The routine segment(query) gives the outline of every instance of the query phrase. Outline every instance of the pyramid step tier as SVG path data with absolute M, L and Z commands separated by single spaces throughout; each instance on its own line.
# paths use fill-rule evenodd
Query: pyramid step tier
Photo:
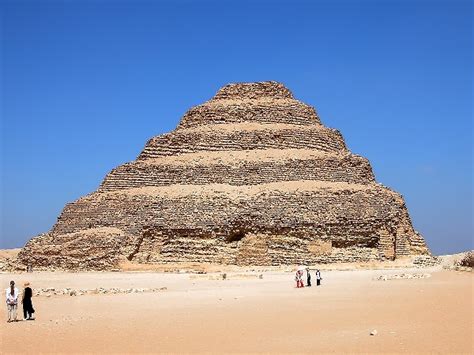
M 148 141 L 144 149 L 138 158 L 140 160 L 165 156 L 207 151 L 226 151 L 268 149 L 305 149 L 318 150 L 323 152 L 346 153 L 347 149 L 343 138 L 339 131 L 321 126 L 273 125 L 241 123 L 242 124 L 214 125 L 209 125 L 196 128 L 176 130 L 170 133 L 157 136 Z
M 118 240 L 103 239 L 97 240 L 112 245 L 121 244 L 128 256 L 166 262 L 177 260 L 186 261 L 175 244 L 176 238 L 182 238 L 207 250 L 206 257 L 211 262 L 223 262 L 249 264 L 254 262 L 255 246 L 263 242 L 270 258 L 265 263 L 287 263 L 296 256 L 287 250 L 303 248 L 299 261 L 309 260 L 313 262 L 354 261 L 354 254 L 339 253 L 343 249 L 364 251 L 365 259 L 382 257 L 391 259 L 395 257 L 397 240 L 406 239 L 415 233 L 412 229 L 401 197 L 392 191 L 375 184 L 368 185 L 306 181 L 273 183 L 250 186 L 232 186 L 223 184 L 199 185 L 174 185 L 165 187 L 141 188 L 104 193 L 94 193 L 66 206 L 53 229 L 48 235 L 48 245 L 63 245 L 72 240 L 71 235 L 88 233 L 112 227 L 120 231 Z M 36 244 L 32 241 L 30 250 L 27 244 L 25 253 L 41 259 L 42 250 L 34 250 Z M 226 261 L 222 259 L 226 254 L 232 258 Z M 252 245 L 247 251 L 244 241 Z M 188 250 L 191 254 L 199 255 L 198 251 Z M 227 250 L 224 254 L 217 252 L 211 250 Z M 170 254 L 176 246 L 177 254 Z M 250 253 L 244 257 L 238 253 Z M 244 245 L 238 244 L 240 239 Z
M 228 84 L 220 88 L 212 100 L 225 100 L 260 99 L 264 98 L 285 99 L 293 99 L 293 93 L 281 83 L 274 81 L 264 81 L 266 82 L 244 83 L 234 83 Z
M 165 157 L 133 162 L 120 166 L 107 175 L 99 189 L 100 192 L 149 186 L 162 186 L 179 184 L 194 185 L 203 185 L 211 183 L 225 183 L 231 185 L 252 185 L 282 181 L 314 180 L 342 182 L 365 184 L 372 183 L 375 179 L 370 165 L 367 159 L 351 154 L 328 154 L 317 151 L 292 149 L 285 151 L 273 149 L 269 150 L 239 151 L 185 154 L 177 157 Z
M 94 193 L 66 206 L 53 230 L 54 235 L 75 232 L 85 229 L 114 226 L 132 235 L 140 234 L 143 226 L 152 225 L 175 229 L 185 228 L 209 230 L 216 228 L 234 227 L 238 224 L 260 228 L 290 229 L 305 226 L 321 227 L 318 233 L 324 232 L 331 234 L 338 230 L 341 236 L 351 235 L 339 227 L 352 224 L 359 235 L 361 226 L 376 226 L 380 223 L 401 218 L 399 194 L 375 184 L 367 185 L 314 181 L 292 181 L 246 186 L 233 186 L 225 184 L 193 185 L 175 185 L 160 187 L 146 187 L 103 193 Z
M 262 99 L 258 100 L 241 100 L 237 101 L 231 100 L 212 100 L 205 104 L 194 107 L 187 112 L 183 117 L 177 129 L 188 128 L 212 124 L 229 124 L 249 122 L 268 124 L 283 124 L 306 125 L 321 125 L 320 120 L 314 108 L 295 100 L 287 100 Z

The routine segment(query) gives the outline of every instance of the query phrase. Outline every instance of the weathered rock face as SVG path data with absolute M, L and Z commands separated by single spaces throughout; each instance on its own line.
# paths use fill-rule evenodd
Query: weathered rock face
M 346 262 L 392 259 L 409 255 L 430 254 L 423 239 L 413 228 L 403 198 L 398 194 L 376 182 L 368 160 L 349 152 L 339 131 L 323 126 L 314 108 L 295 100 L 288 89 L 275 81 L 245 84 L 230 84 L 221 89 L 213 99 L 188 111 L 174 132 L 151 138 L 136 161 L 115 168 L 106 177 L 97 191 L 66 206 L 51 231 L 29 241 L 19 255 L 21 261 L 32 265 L 74 269 L 103 269 L 114 267 L 122 258 L 143 263 L 204 262 L 244 265 L 276 265 L 280 264 Z

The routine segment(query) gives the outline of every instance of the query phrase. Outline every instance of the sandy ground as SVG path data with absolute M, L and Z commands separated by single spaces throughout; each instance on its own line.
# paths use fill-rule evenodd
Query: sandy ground
M 17 256 L 21 249 L 22 248 L 16 248 L 14 249 L 0 249 L 0 261 L 3 259 L 9 258 L 13 258 Z
M 0 353 L 77 352 L 174 352 L 248 353 L 253 352 L 292 353 L 390 352 L 395 353 L 473 353 L 473 273 L 413 269 L 409 270 L 392 270 L 324 271 L 322 286 L 300 289 L 294 288 L 293 273 L 265 272 L 262 280 L 250 272 L 247 277 L 230 273 L 228 280 L 209 280 L 215 274 L 197 275 L 141 272 L 131 273 L 66 273 L 0 274 L 0 283 L 5 290 L 11 278 L 20 286 L 28 279 L 34 288 L 91 288 L 168 287 L 164 292 L 148 293 L 38 297 L 34 298 L 37 320 L 6 323 L 6 311 L 0 314 Z M 374 276 L 401 273 L 431 273 L 431 278 L 375 281 Z M 368 334 L 374 329 L 378 330 L 376 337 Z

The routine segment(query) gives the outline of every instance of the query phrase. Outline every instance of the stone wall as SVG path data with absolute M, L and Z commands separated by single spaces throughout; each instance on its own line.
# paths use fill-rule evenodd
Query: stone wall
M 313 107 L 294 101 L 290 103 L 286 100 L 273 100 L 271 101 L 261 101 L 255 102 L 249 101 L 247 106 L 243 106 L 238 103 L 228 102 L 213 102 L 195 107 L 188 111 L 184 116 L 177 129 L 189 128 L 211 124 L 229 124 L 247 122 L 256 122 L 268 124 L 316 125 L 320 123 L 315 110 Z
M 290 90 L 281 83 L 274 81 L 269 81 L 267 82 L 243 83 L 234 83 L 228 84 L 221 88 L 211 100 L 233 100 L 240 101 L 244 100 L 279 99 L 289 99 L 295 100 Z
M 232 125 L 209 125 L 193 129 L 182 129 L 166 134 L 155 137 L 148 141 L 144 149 L 137 159 L 142 160 L 163 156 L 187 154 L 196 152 L 231 151 L 263 149 L 313 149 L 317 151 L 339 153 L 347 151 L 342 135 L 338 131 L 318 126 L 272 125 L 248 124 L 243 123 Z
M 174 164 L 170 162 L 164 163 L 159 158 L 154 161 L 136 162 L 125 164 L 115 169 L 107 175 L 98 191 L 110 191 L 147 186 L 163 186 L 177 184 L 203 185 L 211 183 L 226 183 L 232 185 L 251 185 L 282 181 L 315 180 L 367 184 L 375 181 L 370 164 L 366 159 L 352 155 L 341 156 L 337 155 L 323 155 L 318 157 L 308 158 L 303 156 L 286 160 L 268 161 L 249 161 L 236 159 L 233 165 L 218 162 L 201 164 L 197 162 L 193 164 Z

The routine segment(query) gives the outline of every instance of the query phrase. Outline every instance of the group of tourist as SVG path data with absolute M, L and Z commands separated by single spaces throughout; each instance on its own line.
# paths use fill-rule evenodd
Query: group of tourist
M 296 287 L 299 288 L 303 288 L 304 286 L 303 279 L 304 273 L 304 269 L 300 269 L 296 271 L 295 282 L 296 280 Z M 306 267 L 306 276 L 307 282 L 306 287 L 310 287 L 312 286 L 311 281 L 311 276 L 310 269 Z M 319 286 L 321 285 L 321 281 L 322 279 L 321 274 L 319 269 L 317 269 L 315 274 L 316 278 L 316 285 Z
M 17 312 L 18 302 L 20 295 L 18 288 L 15 286 L 15 281 L 10 281 L 10 287 L 6 289 L 6 301 L 8 313 L 8 318 L 7 322 L 17 321 Z M 35 313 L 32 303 L 32 299 L 33 293 L 31 288 L 29 282 L 25 282 L 21 301 L 23 308 L 23 320 L 34 320 L 33 312 Z M 296 273 L 295 279 L 297 288 L 301 288 L 305 287 L 303 281 L 304 269 L 299 269 Z M 311 276 L 310 269 L 306 267 L 306 281 L 307 279 L 306 287 L 311 287 Z M 316 278 L 316 285 L 320 287 L 322 278 L 319 268 L 317 269 L 315 274 Z
M 15 285 L 15 281 L 10 281 L 10 287 L 6 289 L 6 301 L 8 313 L 8 318 L 7 322 L 17 321 L 17 312 L 18 302 L 20 294 L 18 289 Z M 23 306 L 23 314 L 24 316 L 23 320 L 34 320 L 33 314 L 35 311 L 32 304 L 32 299 L 33 293 L 29 283 L 25 281 L 21 302 Z

